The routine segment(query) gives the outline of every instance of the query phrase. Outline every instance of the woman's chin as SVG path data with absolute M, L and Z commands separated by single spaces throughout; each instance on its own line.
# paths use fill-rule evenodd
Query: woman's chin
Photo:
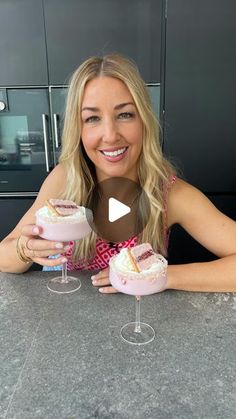
M 136 171 L 134 167 L 130 168 L 125 167 L 121 165 L 120 165 L 116 167 L 115 166 L 111 167 L 106 167 L 105 169 L 104 165 L 100 168 L 102 169 L 97 169 L 97 177 L 99 181 L 105 180 L 105 179 L 113 177 L 124 177 L 130 179 L 137 180 L 138 177 Z

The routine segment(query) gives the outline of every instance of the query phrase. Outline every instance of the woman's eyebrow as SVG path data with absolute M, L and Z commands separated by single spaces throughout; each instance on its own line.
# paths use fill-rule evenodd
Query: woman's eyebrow
M 124 102 L 126 103 L 121 103 L 116 105 L 114 108 L 115 110 L 119 110 L 128 105 L 132 105 L 135 106 L 133 102 Z M 98 112 L 101 110 L 97 107 L 94 107 L 86 106 L 82 108 L 81 112 L 85 111 Z
M 133 102 L 125 102 L 127 103 L 123 103 L 116 105 L 114 109 L 117 110 L 121 109 L 126 106 L 128 105 L 132 105 L 135 106 Z
M 99 110 L 99 108 L 95 107 L 89 107 L 85 106 L 87 107 L 82 108 L 82 113 L 83 111 L 87 111 L 98 112 Z

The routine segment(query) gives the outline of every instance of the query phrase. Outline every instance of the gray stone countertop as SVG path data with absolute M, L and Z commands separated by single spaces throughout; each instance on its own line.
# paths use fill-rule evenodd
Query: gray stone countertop
M 45 284 L 55 273 L 29 272 L 22 275 L 0 274 L 0 418 L 9 419 L 87 419 L 94 418 L 135 419 L 154 418 L 169 419 L 200 418 L 223 419 L 236 418 L 236 294 L 192 293 L 170 291 L 143 297 L 141 303 L 141 319 L 152 325 L 156 333 L 155 341 L 143 346 L 134 346 L 124 342 L 119 335 L 121 326 L 134 319 L 134 297 L 120 294 L 102 295 L 91 285 L 90 272 L 74 273 L 83 281 L 80 290 L 72 294 L 60 295 L 49 292 Z

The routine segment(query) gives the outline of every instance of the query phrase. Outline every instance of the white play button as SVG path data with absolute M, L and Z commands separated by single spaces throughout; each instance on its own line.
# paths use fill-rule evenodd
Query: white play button
M 123 177 L 112 177 L 95 184 L 91 195 L 86 205 L 93 213 L 93 220 L 87 219 L 87 220 L 97 237 L 101 238 L 109 243 L 120 243 L 124 242 L 132 237 L 138 237 L 146 226 L 149 219 L 150 211 L 150 204 L 145 192 L 138 183 Z M 103 255 L 103 244 L 99 248 Z
M 130 207 L 124 204 L 120 201 L 114 198 L 109 198 L 109 205 L 108 218 L 110 222 L 113 222 L 119 219 L 127 214 L 131 212 L 131 211 Z

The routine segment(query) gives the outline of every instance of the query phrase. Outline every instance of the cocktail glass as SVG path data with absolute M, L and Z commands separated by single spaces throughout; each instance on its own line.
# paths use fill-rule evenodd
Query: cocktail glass
M 78 240 L 86 236 L 91 232 L 91 228 L 87 220 L 88 218 L 92 219 L 91 211 L 86 208 L 86 217 L 82 217 L 81 219 L 74 220 L 69 218 L 59 222 L 48 222 L 45 217 L 41 216 L 36 213 L 36 224 L 42 228 L 42 232 L 39 237 L 49 240 L 67 242 L 74 240 Z M 62 275 L 54 277 L 47 282 L 47 288 L 51 291 L 60 294 L 71 293 L 77 291 L 81 286 L 81 282 L 79 278 L 67 274 L 67 261 L 62 266 Z
M 167 278 L 166 274 L 167 266 L 167 262 L 165 258 L 158 254 L 158 259 L 160 263 L 160 271 L 144 273 L 132 272 L 125 272 L 118 269 L 115 263 L 116 254 L 110 261 L 110 282 L 114 288 L 123 293 L 135 296 L 135 321 L 125 324 L 121 329 L 120 334 L 122 339 L 130 344 L 141 345 L 151 342 L 155 337 L 155 331 L 149 324 L 141 322 L 140 317 L 140 310 L 141 296 L 153 294 L 161 291 L 165 289 Z

